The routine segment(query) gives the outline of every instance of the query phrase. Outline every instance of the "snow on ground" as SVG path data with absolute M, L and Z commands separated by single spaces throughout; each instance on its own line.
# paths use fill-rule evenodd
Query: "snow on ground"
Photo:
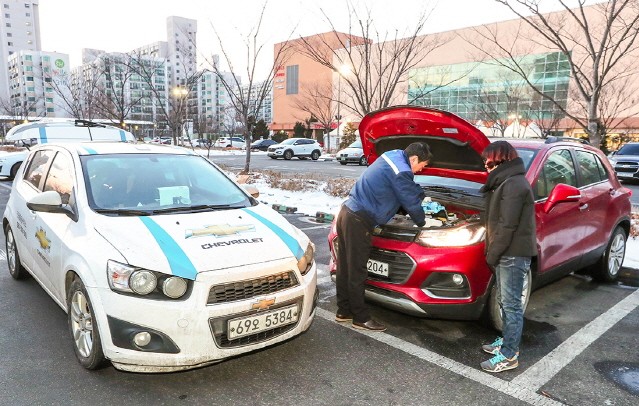
M 258 181 L 255 185 L 260 192 L 259 201 L 270 206 L 274 204 L 278 204 L 297 208 L 297 213 L 315 217 L 318 211 L 336 215 L 344 199 L 330 196 L 322 191 L 306 192 L 291 191 L 271 188 L 265 183 Z M 627 241 L 625 260 L 622 266 L 639 270 L 639 237 L 631 238 Z M 239 155 L 246 153 L 241 150 L 229 151 L 211 150 L 211 155 L 221 155 L 227 154 Z M 252 152 L 252 154 L 261 155 L 267 154 L 264 152 Z

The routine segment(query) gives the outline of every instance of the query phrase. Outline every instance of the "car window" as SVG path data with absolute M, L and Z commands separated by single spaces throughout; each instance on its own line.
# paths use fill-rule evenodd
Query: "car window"
M 520 158 L 522 158 L 525 167 L 527 171 L 533 159 L 536 155 L 538 151 L 538 150 L 535 149 L 517 148 L 517 152 Z M 360 144 L 360 149 L 361 147 L 361 142 Z
M 355 141 L 349 145 L 349 148 L 362 148 L 362 145 L 361 140 L 357 140 Z
M 294 143 L 295 143 L 296 140 L 291 138 L 285 140 L 280 143 L 282 145 L 290 145 Z
M 626 144 L 620 148 L 617 153 L 619 155 L 639 155 L 639 144 Z
M 113 155 L 90 155 L 81 157 L 90 206 L 94 209 L 125 209 L 150 210 L 189 206 L 217 206 L 246 207 L 252 204 L 246 193 L 204 158 L 194 155 L 152 154 L 115 154 Z
M 50 150 L 42 150 L 36 152 L 33 156 L 25 173 L 24 180 L 29 183 L 33 185 L 35 188 L 40 189 L 40 183 L 46 173 L 49 164 L 55 155 L 55 152 Z
M 72 161 L 69 156 L 61 152 L 57 153 L 49 170 L 46 180 L 45 179 L 44 191 L 56 191 L 60 196 L 63 204 L 69 204 L 72 199 L 74 184 L 74 174 Z
M 600 182 L 608 178 L 604 168 L 598 157 L 592 153 L 584 151 L 576 151 L 576 156 L 582 179 L 582 185 L 588 185 Z
M 541 171 L 533 189 L 535 194 L 536 199 L 546 198 L 557 184 L 561 183 L 577 187 L 576 176 L 576 172 L 570 152 L 566 150 L 552 152 L 543 164 Z

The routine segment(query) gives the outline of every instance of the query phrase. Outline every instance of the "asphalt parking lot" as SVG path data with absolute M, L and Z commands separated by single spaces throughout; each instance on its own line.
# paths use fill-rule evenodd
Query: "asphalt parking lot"
M 2 364 L 0 371 L 0 404 L 15 405 L 67 404 L 168 404 L 368 405 L 477 404 L 500 405 L 636 405 L 639 401 L 639 309 L 638 277 L 634 272 L 625 270 L 622 283 L 598 284 L 583 276 L 572 275 L 533 293 L 526 317 L 519 369 L 494 375 L 482 371 L 478 364 L 487 357 L 480 350 L 481 343 L 492 341 L 496 333 L 481 323 L 420 319 L 373 306 L 373 316 L 389 326 L 385 333 L 368 333 L 334 322 L 334 286 L 328 274 L 327 224 L 318 224 L 300 215 L 286 215 L 287 219 L 307 233 L 316 244 L 321 296 L 316 319 L 310 330 L 301 336 L 279 345 L 204 368 L 178 373 L 149 375 L 118 372 L 110 366 L 95 372 L 84 371 L 76 362 L 66 325 L 66 315 L 32 279 L 22 282 L 11 280 L 4 258 L 4 237 L 0 237 L 0 357 Z M 0 210 L 4 210 L 9 187 L 0 187 Z

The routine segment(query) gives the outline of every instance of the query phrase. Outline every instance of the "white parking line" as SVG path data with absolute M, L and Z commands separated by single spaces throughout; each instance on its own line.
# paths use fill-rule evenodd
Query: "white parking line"
M 1 184 L 0 182 L 0 187 L 2 187 L 6 189 L 11 190 L 12 188 L 11 183 L 8 184 L 10 185 L 6 185 L 3 181 Z
M 538 394 L 527 388 L 501 379 L 489 374 L 480 371 L 413 344 L 400 339 L 389 334 L 377 332 L 372 333 L 366 331 L 352 329 L 354 331 L 367 336 L 375 340 L 440 367 L 490 388 L 532 405 L 562 405 L 562 403 L 556 401 Z M 334 321 L 334 314 L 321 308 L 316 308 L 317 315 L 327 320 Z M 345 328 L 351 328 L 346 325 L 339 325 Z
M 386 333 L 373 333 L 360 330 L 353 330 L 371 338 L 469 379 L 532 405 L 561 405 L 562 403 L 541 395 L 536 392 L 590 345 L 618 322 L 639 306 L 639 289 L 618 303 L 574 334 L 535 364 L 509 382 L 492 375 L 470 367 L 398 338 Z M 335 295 L 335 287 L 331 281 L 327 266 L 318 264 L 318 284 L 320 288 L 321 297 L 320 302 L 326 302 L 329 297 Z M 330 321 L 334 321 L 334 314 L 318 307 L 317 312 L 318 316 Z
M 538 390 L 557 374 L 562 369 L 571 362 L 590 345 L 618 322 L 639 306 L 639 290 L 636 290 L 607 311 L 589 323 L 563 342 L 547 355 L 520 375 L 513 379 L 512 383 L 527 387 L 531 390 Z

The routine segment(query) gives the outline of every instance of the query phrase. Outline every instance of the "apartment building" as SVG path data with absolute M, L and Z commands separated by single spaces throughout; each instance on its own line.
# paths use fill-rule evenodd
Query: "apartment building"
M 0 0 L 0 100 L 6 102 L 10 95 L 8 65 L 10 57 L 19 50 L 41 51 L 39 15 L 38 7 L 39 5 L 39 0 Z

